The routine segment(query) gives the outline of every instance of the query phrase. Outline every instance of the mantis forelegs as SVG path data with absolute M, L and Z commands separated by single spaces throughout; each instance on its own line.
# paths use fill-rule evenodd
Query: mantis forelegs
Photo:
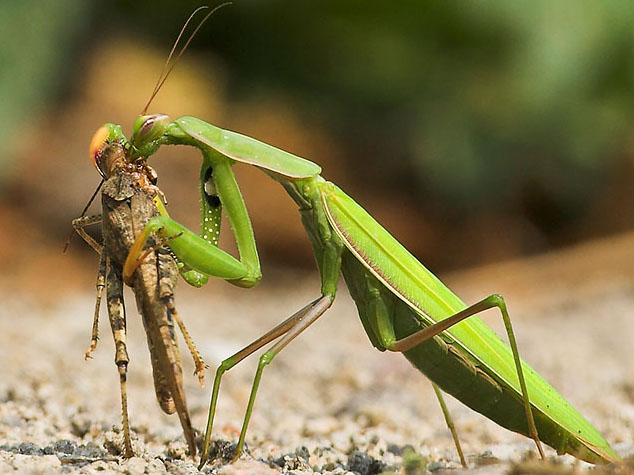
M 229 280 L 242 278 L 247 275 L 248 270 L 242 263 L 229 254 L 215 246 L 210 244 L 200 237 L 169 217 L 165 216 L 154 216 L 147 224 L 143 230 L 138 236 L 126 260 L 123 271 L 124 279 L 129 280 L 136 269 L 144 253 L 145 246 L 152 233 L 156 232 L 161 238 L 167 240 L 169 246 L 175 253 L 180 261 L 192 268 L 205 274 Z
M 124 281 L 128 282 L 136 269 L 145 256 L 144 249 L 152 233 L 156 233 L 171 249 L 178 259 L 181 275 L 190 284 L 199 287 L 205 284 L 209 276 L 218 277 L 240 287 L 252 287 L 259 282 L 261 275 L 260 265 L 250 220 L 229 161 L 212 150 L 201 148 L 204 156 L 201 173 L 202 232 L 200 236 L 194 233 L 170 218 L 164 204 L 158 195 L 154 199 L 159 215 L 149 220 L 145 227 L 135 240 L 124 265 Z M 220 228 L 220 212 L 223 205 L 235 236 L 240 259 L 235 258 L 217 247 Z

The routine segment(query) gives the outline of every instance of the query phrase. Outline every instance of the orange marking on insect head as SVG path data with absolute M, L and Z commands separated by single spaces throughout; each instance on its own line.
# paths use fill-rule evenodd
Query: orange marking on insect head
M 109 129 L 103 126 L 96 131 L 91 140 L 89 150 L 89 154 L 94 166 L 99 170 L 97 163 L 97 157 L 99 153 L 103 147 L 110 134 Z

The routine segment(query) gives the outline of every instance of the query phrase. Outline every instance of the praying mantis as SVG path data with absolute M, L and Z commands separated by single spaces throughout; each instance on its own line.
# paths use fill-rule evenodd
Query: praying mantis
M 334 184 L 321 177 L 321 168 L 314 163 L 244 135 L 221 129 L 194 117 L 182 117 L 172 121 L 162 113 L 137 117 L 130 142 L 124 137 L 119 126 L 107 123 L 99 131 L 104 146 L 113 143 L 123 144 L 132 162 L 144 162 L 163 145 L 186 145 L 196 147 L 202 153 L 201 182 L 202 228 L 200 237 L 172 219 L 163 205 L 158 206 L 160 214 L 150 219 L 134 244 L 124 264 L 123 276 L 133 276 L 142 261 L 148 239 L 155 236 L 168 246 L 177 258 L 184 280 L 195 286 L 203 286 L 209 276 L 222 278 L 237 286 L 250 287 L 258 282 L 261 275 L 253 231 L 231 167 L 238 162 L 255 166 L 281 184 L 298 206 L 302 221 L 312 245 L 321 279 L 321 291 L 319 296 L 261 337 L 221 363 L 215 375 L 201 465 L 206 461 L 221 380 L 224 373 L 269 342 L 278 341 L 260 357 L 237 447 L 237 457 L 243 451 L 248 426 L 263 371 L 280 351 L 328 310 L 334 301 L 340 273 L 348 287 L 371 343 L 379 350 L 399 352 L 432 381 L 450 428 L 457 440 L 440 391 L 448 392 L 468 406 L 504 427 L 532 438 L 542 454 L 541 441 L 562 453 L 568 453 L 588 462 L 605 463 L 617 461 L 619 457 L 593 426 L 528 365 L 521 361 L 504 298 L 494 294 L 468 307 L 413 256 L 359 205 Z M 225 208 L 235 237 L 240 258 L 235 258 L 217 247 L 221 207 Z M 497 308 L 502 315 L 510 345 L 506 344 L 475 315 L 489 308 Z M 461 460 L 465 462 L 457 442 Z
M 167 245 L 175 257 L 179 272 L 189 284 L 200 287 L 211 277 L 221 278 L 234 285 L 247 288 L 257 285 L 262 275 L 252 226 L 232 168 L 237 163 L 255 166 L 281 185 L 298 206 L 302 222 L 312 246 L 321 280 L 319 295 L 274 328 L 221 363 L 215 375 L 200 467 L 206 464 L 222 376 L 248 356 L 270 343 L 271 347 L 260 356 L 236 449 L 236 459 L 242 452 L 263 371 L 283 349 L 330 308 L 335 298 L 339 279 L 341 274 L 357 307 L 363 326 L 373 346 L 381 351 L 400 352 L 421 372 L 431 380 L 456 446 L 462 465 L 466 464 L 453 423 L 446 408 L 441 392 L 446 392 L 503 427 L 533 439 L 543 458 L 542 441 L 560 454 L 567 453 L 591 463 L 609 463 L 621 460 L 596 429 L 538 374 L 520 359 L 510 317 L 503 297 L 494 294 L 468 306 L 416 259 L 367 212 L 340 188 L 322 177 L 320 165 L 244 135 L 219 128 L 195 117 L 184 116 L 174 120 L 163 114 L 148 114 L 144 111 L 134 122 L 131 138 L 127 139 L 118 125 L 106 124 L 98 130 L 90 148 L 96 156 L 115 144 L 122 150 L 126 163 L 142 165 L 164 145 L 185 145 L 197 148 L 202 154 L 200 185 L 202 218 L 200 236 L 170 218 L 160 193 L 153 196 L 157 214 L 149 219 L 131 247 L 122 269 L 123 281 L 131 281 L 140 272 L 148 255 Z M 239 259 L 218 248 L 221 211 L 224 207 L 237 244 Z M 508 346 L 475 315 L 493 307 L 501 313 L 509 342 Z

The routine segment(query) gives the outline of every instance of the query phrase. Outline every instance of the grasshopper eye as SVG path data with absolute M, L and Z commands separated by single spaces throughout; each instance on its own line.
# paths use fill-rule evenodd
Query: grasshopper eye
M 92 162 L 95 167 L 99 172 L 101 176 L 105 178 L 104 172 L 102 170 L 99 165 L 99 158 L 105 146 L 110 135 L 110 131 L 106 126 L 102 126 L 94 134 L 90 143 L 89 152 L 90 158 Z
M 132 144 L 136 147 L 140 147 L 157 139 L 164 134 L 167 125 L 169 121 L 169 116 L 162 114 L 140 115 L 133 124 L 133 134 L 131 140 Z
M 103 178 L 106 179 L 110 176 L 115 168 L 123 164 L 127 161 L 127 144 L 122 132 L 120 126 L 113 124 L 105 124 L 96 131 L 91 141 L 89 149 L 89 154 L 93 164 Z

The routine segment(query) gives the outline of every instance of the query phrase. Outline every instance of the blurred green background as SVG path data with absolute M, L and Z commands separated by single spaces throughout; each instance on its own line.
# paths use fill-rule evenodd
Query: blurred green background
M 634 4 L 628 1 L 432 2 L 239 0 L 217 12 L 202 28 L 150 111 L 196 115 L 215 124 L 246 133 L 322 164 L 325 176 L 343 187 L 434 270 L 452 269 L 539 252 L 634 228 L 634 132 Z M 99 179 L 85 153 L 93 131 L 105 121 L 121 122 L 127 132 L 147 99 L 166 55 L 186 18 L 200 2 L 35 0 L 0 3 L 0 202 L 4 244 L 22 232 L 59 247 Z M 264 175 L 245 170 L 241 179 L 265 263 L 313 266 L 309 246 L 290 201 Z M 196 184 L 199 161 L 175 152 L 154 162 L 176 218 L 196 227 Z M 15 264 L 15 242 L 9 242 L 1 256 L 5 265 Z

